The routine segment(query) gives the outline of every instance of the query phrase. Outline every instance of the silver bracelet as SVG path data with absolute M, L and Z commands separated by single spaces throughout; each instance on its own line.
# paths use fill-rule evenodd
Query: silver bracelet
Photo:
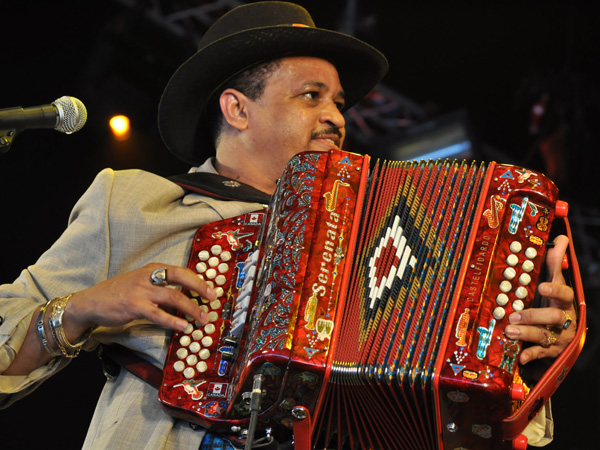
M 45 313 L 47 308 L 51 301 L 49 301 L 42 306 L 38 316 L 37 323 L 37 329 L 41 339 L 41 341 L 45 349 L 51 356 L 55 357 L 60 355 L 60 353 L 55 352 L 50 345 L 47 339 L 44 325 L 45 319 Z
M 63 326 L 62 318 L 67 304 L 72 295 L 71 294 L 52 300 L 52 310 L 49 322 L 53 336 L 62 354 L 68 358 L 72 358 L 76 357 L 87 340 L 93 329 L 91 328 L 85 332 L 77 344 L 71 344 L 66 337 Z

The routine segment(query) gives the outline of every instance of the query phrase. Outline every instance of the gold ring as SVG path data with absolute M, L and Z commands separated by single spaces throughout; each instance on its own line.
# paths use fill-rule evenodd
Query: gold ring
M 561 310 L 564 315 L 566 320 L 565 321 L 562 325 L 561 328 L 564 330 L 568 329 L 572 322 L 572 319 L 566 311 L 562 310 Z
M 553 330 L 550 330 L 550 332 L 548 336 L 546 337 L 546 341 L 541 344 L 543 348 L 548 348 L 552 345 L 556 343 L 557 339 L 557 338 Z

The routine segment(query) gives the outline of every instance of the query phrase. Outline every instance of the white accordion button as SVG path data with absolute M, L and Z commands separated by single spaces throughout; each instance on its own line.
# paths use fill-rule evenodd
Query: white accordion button
M 531 276 L 527 273 L 522 273 L 519 277 L 519 281 L 521 285 L 526 286 L 530 284 L 531 282 Z
M 515 300 L 512 305 L 514 311 L 520 311 L 524 309 L 524 303 L 520 300 Z
M 189 353 L 187 349 L 182 347 L 183 348 L 179 348 L 176 353 L 176 356 L 181 360 L 185 359 L 188 355 L 188 353 Z
M 506 314 L 504 308 L 500 307 L 496 307 L 493 311 L 493 316 L 496 320 L 500 320 L 504 318 Z
M 514 241 L 509 245 L 509 249 L 514 253 L 518 253 L 522 250 L 522 246 L 520 242 L 518 241 Z
M 496 303 L 500 306 L 505 306 L 507 305 L 509 301 L 509 297 L 504 293 L 501 293 L 497 295 L 496 299 Z
M 187 367 L 183 372 L 183 374 L 186 379 L 190 379 L 194 378 L 195 374 L 195 370 L 193 368 L 189 367 Z
M 218 275 L 215 279 L 215 283 L 219 286 L 223 286 L 226 282 L 227 280 L 225 276 L 223 275 Z
M 183 333 L 187 334 L 191 334 L 193 332 L 194 328 L 192 324 L 191 323 L 187 323 L 189 324 L 184 328 Z
M 212 311 L 208 314 L 208 318 L 210 322 L 215 322 L 218 320 L 219 316 L 219 315 L 216 311 Z
M 518 263 L 518 258 L 515 254 L 511 254 L 506 258 L 506 262 L 509 266 L 513 267 L 517 265 Z
M 195 354 L 191 354 L 186 358 L 186 362 L 189 366 L 193 366 L 197 364 L 198 360 L 198 358 Z
M 203 250 L 198 253 L 198 257 L 200 261 L 207 261 L 210 257 L 210 255 L 208 251 L 207 250 Z
M 512 280 L 516 275 L 516 270 L 510 266 L 503 271 L 503 275 L 505 279 L 510 280 Z
M 219 286 L 215 288 L 215 293 L 217 298 L 219 298 L 223 296 L 224 294 L 224 289 L 221 287 Z
M 193 330 L 192 337 L 195 341 L 199 341 L 204 336 L 203 332 L 199 329 Z
M 528 247 L 525 251 L 525 256 L 530 259 L 534 259 L 537 255 L 537 251 L 536 249 L 532 247 Z
M 199 352 L 199 354 L 198 355 L 201 360 L 205 360 L 209 358 L 210 356 L 210 352 L 208 349 L 204 348 Z
M 209 323 L 205 325 L 204 330 L 205 333 L 210 335 L 216 331 L 216 328 L 214 324 L 210 323 Z
M 207 362 L 201 361 L 196 365 L 196 370 L 201 373 L 204 373 L 208 368 Z
M 213 268 L 218 266 L 220 262 L 219 258 L 218 258 L 214 256 L 208 260 L 208 265 Z
M 230 252 L 229 251 L 225 251 L 221 253 L 220 257 L 222 261 L 227 262 L 231 260 L 232 256 Z
M 211 248 L 211 252 L 213 255 L 217 255 L 217 256 L 221 254 L 222 252 L 222 248 L 221 246 L 217 244 L 218 245 L 213 245 Z
M 197 273 L 202 273 L 206 272 L 207 268 L 207 264 L 204 262 L 199 262 L 196 266 L 195 268 Z
M 199 343 L 195 341 L 191 343 L 189 347 L 189 351 L 193 353 L 197 353 L 200 351 L 201 347 Z
M 510 292 L 512 288 L 512 284 L 508 281 L 504 280 L 499 285 L 500 291 L 506 293 Z
M 205 273 L 206 277 L 211 280 L 216 278 L 215 277 L 217 276 L 217 271 L 213 268 L 209 268 Z
M 225 263 L 220 263 L 217 268 L 218 272 L 222 274 L 227 273 L 229 269 L 229 265 Z
M 213 339 L 209 336 L 204 336 L 201 341 L 203 347 L 210 347 L 213 343 Z
M 522 269 L 526 272 L 532 272 L 535 266 L 533 262 L 529 260 L 525 260 L 522 265 Z
M 527 296 L 527 290 L 525 287 L 521 286 L 515 290 L 515 294 L 518 299 L 525 299 Z
M 181 346 L 186 347 L 190 345 L 191 341 L 191 340 L 190 336 L 186 335 L 183 336 L 182 335 L 179 341 L 179 342 Z
M 211 309 L 216 310 L 220 309 L 221 307 L 221 302 L 217 299 L 213 301 L 210 304 Z
M 173 368 L 176 372 L 180 372 L 184 371 L 185 367 L 186 367 L 184 362 L 182 361 L 177 361 L 173 364 Z

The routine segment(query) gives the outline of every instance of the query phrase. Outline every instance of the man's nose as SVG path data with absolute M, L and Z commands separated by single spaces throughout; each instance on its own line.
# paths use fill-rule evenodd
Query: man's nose
M 342 130 L 345 126 L 345 119 L 337 104 L 332 101 L 327 104 L 322 113 L 321 120 L 326 123 L 328 123 L 334 127 Z

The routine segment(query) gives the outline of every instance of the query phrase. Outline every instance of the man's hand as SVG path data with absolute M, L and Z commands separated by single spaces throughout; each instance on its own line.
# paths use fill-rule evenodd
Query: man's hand
M 512 339 L 517 339 L 537 344 L 523 350 L 520 355 L 520 363 L 525 364 L 533 360 L 549 357 L 557 357 L 573 339 L 577 330 L 576 314 L 574 307 L 574 290 L 565 284 L 565 280 L 562 274 L 562 261 L 569 243 L 567 236 L 560 235 L 556 238 L 554 247 L 548 250 L 546 260 L 548 271 L 548 281 L 538 284 L 538 292 L 542 296 L 541 307 L 528 309 L 512 313 L 509 317 L 510 325 L 505 328 L 505 335 Z
M 90 327 L 95 325 L 111 327 L 124 325 L 136 319 L 146 319 L 161 326 L 181 331 L 188 323 L 185 319 L 176 316 L 172 311 L 176 310 L 192 317 L 202 323 L 207 322 L 207 315 L 198 305 L 179 290 L 170 287 L 184 287 L 196 292 L 201 296 L 209 300 L 214 300 L 215 294 L 213 289 L 192 271 L 186 268 L 153 263 L 99 283 L 99 284 L 73 294 L 65 311 L 64 318 L 65 332 L 74 340 Z M 151 278 L 153 271 L 161 268 L 166 268 L 166 280 L 169 286 L 160 286 L 152 283 Z
M 73 294 L 65 308 L 62 320 L 64 332 L 69 342 L 76 342 L 91 326 L 103 326 L 112 327 L 121 326 L 138 319 L 145 319 L 164 327 L 181 330 L 188 324 L 187 320 L 176 316 L 173 312 L 176 310 L 193 318 L 203 324 L 207 322 L 207 313 L 202 310 L 199 305 L 183 294 L 177 287 L 185 287 L 210 301 L 215 300 L 215 293 L 206 282 L 201 279 L 192 271 L 186 268 L 153 263 L 104 281 L 96 285 Z M 52 356 L 43 348 L 36 325 L 40 307 L 33 314 L 23 345 L 8 368 L 4 371 L 3 375 L 25 375 L 49 361 Z M 151 276 L 155 269 L 166 268 L 166 279 L 168 286 L 159 286 L 152 283 Z M 45 327 L 49 329 L 47 317 Z M 46 336 L 52 336 L 47 331 Z M 55 345 L 54 339 L 50 338 Z

